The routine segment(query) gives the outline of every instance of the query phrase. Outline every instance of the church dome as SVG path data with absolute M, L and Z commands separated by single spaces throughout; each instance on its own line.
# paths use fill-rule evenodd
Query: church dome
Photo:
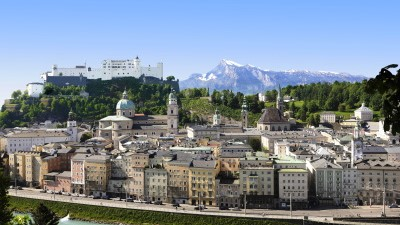
M 127 93 L 128 92 L 124 91 L 122 99 L 117 103 L 116 108 L 118 110 L 131 110 L 132 108 L 132 111 L 135 107 L 134 103 L 130 100 L 129 100 L 127 96 Z

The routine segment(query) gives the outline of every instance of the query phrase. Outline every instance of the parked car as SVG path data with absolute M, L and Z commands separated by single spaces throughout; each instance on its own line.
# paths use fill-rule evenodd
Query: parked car
M 393 204 L 390 205 L 389 208 L 399 208 L 399 206 L 398 205 L 393 203 Z
M 137 200 L 133 200 L 133 202 L 138 203 L 146 203 L 146 201 L 139 199 L 135 199 Z
M 133 202 L 133 199 L 131 198 L 127 198 L 126 197 L 125 202 Z
M 72 195 L 68 192 L 62 192 L 62 195 L 69 196 L 70 196 Z
M 229 210 L 229 208 L 230 207 L 221 205 L 220 207 L 219 205 L 219 210 Z
M 46 190 L 43 189 L 43 190 L 38 191 L 41 193 L 46 193 Z
M 202 210 L 207 209 L 204 205 L 200 205 L 193 208 L 196 210 Z
M 148 200 L 143 203 L 147 204 L 152 204 L 152 201 Z
M 163 205 L 162 201 L 157 200 L 157 201 L 154 202 L 154 205 Z
M 108 195 L 105 195 L 101 196 L 101 199 L 110 200 L 110 197 Z
M 180 204 L 178 203 L 173 203 L 172 206 L 175 207 L 180 207 Z
M 85 197 L 86 199 L 87 195 L 85 194 L 80 194 L 77 196 L 81 197 Z
M 231 210 L 233 211 L 241 211 L 241 209 L 237 207 L 236 207 Z
M 50 190 L 47 190 L 47 193 L 52 194 L 54 194 L 54 191 Z
M 91 198 L 96 199 L 100 199 L 100 196 L 99 195 L 95 195 Z
M 17 186 L 18 191 L 19 190 L 23 190 L 24 189 L 20 186 Z
M 79 194 L 77 193 L 73 193 L 72 196 L 75 197 L 79 197 Z

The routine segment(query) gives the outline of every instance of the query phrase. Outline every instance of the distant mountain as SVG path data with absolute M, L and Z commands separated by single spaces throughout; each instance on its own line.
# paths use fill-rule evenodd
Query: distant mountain
M 290 85 L 297 85 L 321 82 L 327 82 L 331 83 L 337 81 L 341 82 L 345 81 L 350 82 L 355 82 L 367 79 L 365 76 L 357 75 L 353 75 L 346 73 L 329 72 L 321 71 L 316 72 L 301 70 L 278 71 L 264 70 L 251 65 L 242 65 L 229 60 L 222 60 L 216 67 L 206 74 L 192 74 L 188 79 L 180 81 L 180 89 L 208 87 L 211 91 L 215 89 L 218 90 L 222 90 L 226 89 L 247 94 L 253 94 L 276 88 L 279 84 L 283 87 Z

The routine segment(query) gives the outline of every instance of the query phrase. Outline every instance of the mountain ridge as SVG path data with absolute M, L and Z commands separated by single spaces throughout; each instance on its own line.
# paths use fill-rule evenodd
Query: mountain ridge
M 343 81 L 354 82 L 361 81 L 368 78 L 361 75 L 352 75 L 348 73 L 340 72 L 320 71 L 294 70 L 278 71 L 262 69 L 259 67 L 248 64 L 244 65 L 231 60 L 222 59 L 217 66 L 205 74 L 197 73 L 191 74 L 188 79 L 180 81 L 180 87 L 182 90 L 188 88 L 210 88 L 211 91 L 215 89 L 220 90 L 228 89 L 237 92 L 241 92 L 245 94 L 254 94 L 275 88 L 279 84 L 283 87 L 290 85 L 298 85 L 322 82 L 332 83 L 336 81 L 343 82 Z

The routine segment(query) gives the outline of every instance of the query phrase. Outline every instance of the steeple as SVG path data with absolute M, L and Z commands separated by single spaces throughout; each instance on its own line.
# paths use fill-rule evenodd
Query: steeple
M 216 107 L 215 113 L 213 117 L 213 123 L 214 127 L 216 125 L 220 125 L 221 123 L 221 116 L 219 111 Z
M 122 95 L 122 99 L 128 99 L 128 95 L 126 89 L 126 87 Z
M 278 92 L 276 102 L 276 106 L 279 111 L 283 114 L 284 108 L 283 97 L 282 99 L 281 92 L 281 88 L 280 83 L 278 87 Z
M 178 134 L 178 127 L 179 113 L 179 109 L 178 104 L 177 97 L 174 90 L 171 87 L 171 93 L 170 93 L 168 98 L 167 113 L 167 129 L 169 134 Z
M 247 102 L 245 96 L 243 96 L 243 100 L 241 112 L 242 126 L 243 128 L 247 128 L 248 126 L 248 109 Z

